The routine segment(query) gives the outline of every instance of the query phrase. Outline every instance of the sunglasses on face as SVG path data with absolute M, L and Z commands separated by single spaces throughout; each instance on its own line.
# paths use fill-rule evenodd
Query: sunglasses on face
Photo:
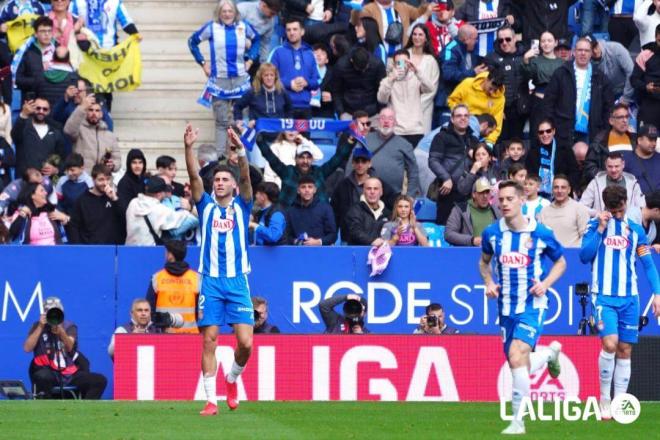
M 504 42 L 510 43 L 513 39 L 512 37 L 505 37 L 503 38 L 499 38 L 497 39 L 497 43 L 500 44 Z
M 48 112 L 49 110 L 49 108 L 47 107 L 35 107 L 35 110 L 38 111 Z
M 551 129 L 547 129 L 545 130 L 539 129 L 538 132 L 539 135 L 547 134 L 551 134 L 553 131 L 552 127 Z

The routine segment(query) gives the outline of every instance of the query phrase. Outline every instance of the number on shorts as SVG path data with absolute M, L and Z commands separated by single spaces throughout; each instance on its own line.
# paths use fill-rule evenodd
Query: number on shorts
M 199 295 L 198 304 L 198 309 L 200 310 L 204 309 L 205 296 L 201 294 Z

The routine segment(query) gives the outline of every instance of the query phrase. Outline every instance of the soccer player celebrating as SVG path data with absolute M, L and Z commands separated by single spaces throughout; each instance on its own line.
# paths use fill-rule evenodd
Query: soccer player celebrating
M 247 251 L 249 218 L 252 205 L 252 195 L 246 151 L 239 137 L 231 128 L 227 130 L 228 142 L 231 149 L 237 151 L 239 159 L 240 177 L 238 184 L 230 168 L 219 164 L 213 171 L 213 195 L 205 193 L 193 149 L 198 133 L 189 123 L 184 134 L 185 156 L 192 194 L 200 217 L 201 233 L 201 251 L 199 269 L 202 279 L 198 303 L 198 324 L 203 336 L 202 368 L 204 389 L 207 396 L 207 403 L 200 414 L 204 416 L 217 414 L 216 381 L 217 364 L 215 354 L 217 343 L 218 326 L 226 324 L 232 325 L 237 339 L 237 346 L 231 371 L 225 377 L 228 407 L 233 410 L 238 407 L 236 380 L 243 370 L 250 356 L 252 347 L 254 318 L 247 278 L 250 268 Z M 237 187 L 240 193 L 235 196 Z
M 566 270 L 566 262 L 563 256 L 563 248 L 555 238 L 551 230 L 522 214 L 522 207 L 525 201 L 524 190 L 520 182 L 504 181 L 499 184 L 499 204 L 503 217 L 486 228 L 482 235 L 482 254 L 479 264 L 480 273 L 486 285 L 486 296 L 498 299 L 499 322 L 504 341 L 504 349 L 512 374 L 512 408 L 514 419 L 502 434 L 525 434 L 524 422 L 519 414 L 522 398 L 530 396 L 530 375 L 547 364 L 550 375 L 557 378 L 560 371 L 558 358 L 562 345 L 557 341 L 532 353 L 542 330 L 547 306 L 546 292 Z M 491 259 L 495 256 L 499 284 L 492 278 Z M 553 263 L 549 272 L 544 256 L 548 257 Z
M 606 210 L 590 221 L 582 242 L 580 257 L 582 263 L 592 263 L 592 290 L 595 305 L 597 326 L 602 342 L 602 348 L 598 360 L 600 383 L 600 400 L 601 418 L 611 419 L 611 386 L 614 379 L 614 396 L 627 392 L 631 371 L 631 357 L 632 345 L 638 341 L 640 309 L 635 267 L 636 256 L 642 262 L 654 294 L 653 311 L 656 317 L 660 316 L 660 282 L 643 227 L 626 217 L 627 201 L 626 189 L 617 185 L 604 188 L 602 195 Z

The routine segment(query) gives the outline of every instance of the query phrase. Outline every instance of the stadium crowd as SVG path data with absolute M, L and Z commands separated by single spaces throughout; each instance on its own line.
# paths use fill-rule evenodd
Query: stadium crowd
M 578 247 L 588 220 L 602 210 L 601 189 L 614 184 L 627 188 L 631 216 L 640 220 L 658 250 L 657 222 L 660 217 L 660 157 L 656 148 L 660 118 L 660 0 L 573 1 L 441 0 L 430 2 L 381 0 L 360 2 L 266 0 L 239 2 L 220 0 L 212 17 L 188 41 L 192 56 L 209 78 L 206 89 L 216 128 L 216 145 L 200 145 L 198 158 L 207 191 L 214 166 L 227 165 L 238 173 L 238 159 L 226 145 L 226 130 L 230 126 L 241 132 L 247 146 L 248 133 L 257 128 L 250 170 L 256 209 L 250 224 L 250 243 L 257 245 L 427 245 L 479 246 L 482 230 L 500 216 L 496 194 L 497 182 L 509 178 L 523 182 L 526 192 L 525 214 L 551 226 L 564 246 Z M 199 243 L 199 223 L 188 186 L 176 181 L 177 160 L 163 154 L 151 165 L 138 147 L 121 156 L 111 114 L 112 94 L 92 94 L 94 85 L 76 73 L 81 54 L 93 44 L 106 48 L 118 43 L 117 27 L 133 35 L 139 31 L 120 0 L 111 13 L 98 12 L 98 2 L 59 0 L 48 2 L 14 0 L 6 2 L 0 14 L 0 31 L 21 14 L 34 13 L 34 38 L 14 55 L 15 75 L 4 74 L 0 139 L 0 210 L 0 242 L 19 244 L 161 244 L 172 238 Z M 365 140 L 355 148 L 340 133 L 328 159 L 314 130 L 266 130 L 257 123 L 263 118 L 349 120 Z M 432 199 L 437 209 L 434 222 L 420 222 L 415 218 L 420 199 Z M 6 72 L 13 61 L 6 42 L 0 39 L 1 67 Z M 20 113 L 11 118 L 12 85 L 21 91 Z M 207 39 L 211 45 L 208 61 L 198 47 Z

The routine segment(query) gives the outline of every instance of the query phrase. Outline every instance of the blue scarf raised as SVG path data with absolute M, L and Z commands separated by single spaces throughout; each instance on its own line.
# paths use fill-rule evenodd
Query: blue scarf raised
M 582 133 L 589 133 L 589 118 L 591 95 L 592 64 L 589 64 L 588 67 L 581 93 L 576 102 L 575 131 Z M 577 67 L 574 63 L 574 68 L 576 72 L 576 84 L 577 82 Z
M 330 131 L 335 133 L 344 132 L 348 132 L 361 144 L 366 147 L 366 138 L 357 132 L 354 121 L 333 120 L 325 119 L 312 119 L 308 120 L 302 119 L 288 119 L 266 118 L 259 118 L 256 123 L 255 132 L 278 132 L 287 131 L 310 132 L 319 132 Z
M 554 177 L 554 166 L 556 155 L 556 141 L 553 139 L 550 153 L 543 146 L 539 146 L 540 150 L 540 160 L 539 175 L 541 182 L 539 192 L 549 195 L 552 195 L 552 184 Z

